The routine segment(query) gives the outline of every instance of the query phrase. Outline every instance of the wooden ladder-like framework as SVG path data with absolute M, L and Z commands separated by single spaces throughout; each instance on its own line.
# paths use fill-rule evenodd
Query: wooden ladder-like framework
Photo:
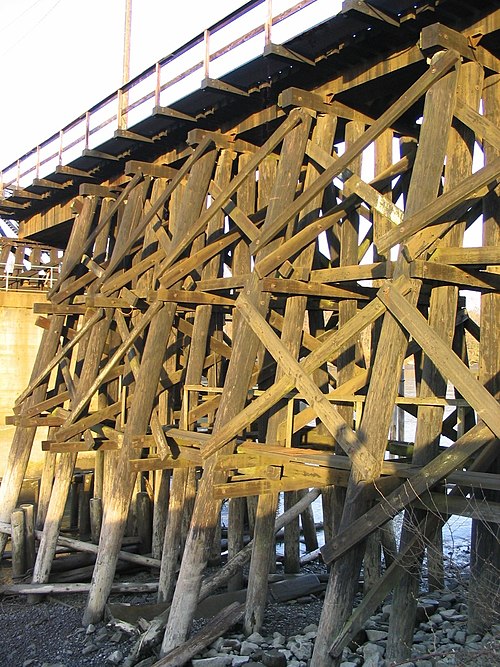
M 196 130 L 188 136 L 192 147 L 170 163 L 127 163 L 128 182 L 121 191 L 82 196 L 57 286 L 50 291 L 44 337 L 30 383 L 15 405 L 16 432 L 0 497 L 0 520 L 8 522 L 18 497 L 36 426 L 50 426 L 37 522 L 42 533 L 32 582 L 47 582 L 78 453 L 95 451 L 94 498 L 103 500 L 102 528 L 84 622 L 100 620 L 111 588 L 134 489 L 147 482 L 156 501 L 152 555 L 161 560 L 158 599 L 172 602 L 163 642 L 164 654 L 186 641 L 197 602 L 209 590 L 202 577 L 216 535 L 222 499 L 229 499 L 230 577 L 250 559 L 249 583 L 244 621 L 246 632 L 258 630 L 263 622 L 278 494 L 285 491 L 285 507 L 304 512 L 304 491 L 322 490 L 327 540 L 321 555 L 332 567 L 312 663 L 329 665 L 389 591 L 395 589 L 394 608 L 407 608 L 416 579 L 407 574 L 409 558 L 417 563 L 422 554 L 411 528 L 404 527 L 400 551 L 348 623 L 367 539 L 401 510 L 410 507 L 426 536 L 432 540 L 449 511 L 467 514 L 467 503 L 459 488 L 498 488 L 497 476 L 487 473 L 497 454 L 500 418 L 498 402 L 498 201 L 495 189 L 500 171 L 498 119 L 500 80 L 476 62 L 463 62 L 457 51 L 438 51 L 425 71 L 381 117 L 370 119 L 306 91 L 288 90 L 280 95 L 283 111 L 260 146 L 227 134 Z M 465 331 L 478 335 L 458 292 L 465 288 L 481 294 L 480 376 L 468 363 Z M 408 460 L 408 446 L 388 440 L 395 406 L 417 417 L 415 441 Z M 406 609 L 391 620 L 388 653 L 401 659 L 414 631 Z M 252 551 L 241 552 L 245 498 L 258 495 Z M 399 118 L 424 104 L 419 137 L 405 138 L 395 131 Z M 400 392 L 401 369 L 414 359 L 417 395 Z M 474 142 L 484 146 L 484 166 L 473 169 Z M 474 224 L 476 247 L 464 247 L 464 233 Z M 290 570 L 297 566 L 297 547 L 286 553 Z M 446 479 L 457 490 L 446 495 L 440 482 Z M 394 139 L 400 139 L 401 154 L 393 160 Z M 364 177 L 370 159 L 373 179 Z

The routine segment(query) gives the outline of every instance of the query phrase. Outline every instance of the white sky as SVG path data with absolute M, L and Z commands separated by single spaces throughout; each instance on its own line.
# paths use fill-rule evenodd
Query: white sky
M 122 75 L 125 0 L 0 0 L 0 62 L 2 74 L 2 93 L 0 99 L 0 168 L 4 168 L 32 148 L 50 136 L 120 86 Z M 235 9 L 244 4 L 244 0 L 132 0 L 132 15 L 131 77 L 136 75 Z

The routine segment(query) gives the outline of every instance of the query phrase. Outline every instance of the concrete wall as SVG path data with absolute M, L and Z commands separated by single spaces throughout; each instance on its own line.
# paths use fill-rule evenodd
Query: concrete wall
M 25 388 L 29 381 L 43 331 L 35 323 L 37 317 L 33 312 L 33 303 L 45 301 L 45 294 L 41 292 L 0 291 L 0 447 L 0 477 L 4 474 L 7 457 L 15 427 L 5 425 L 5 417 L 12 414 L 12 407 L 16 398 Z M 28 470 L 27 477 L 35 477 L 39 475 L 43 459 L 41 448 L 41 440 L 46 438 L 47 429 L 38 429 Z

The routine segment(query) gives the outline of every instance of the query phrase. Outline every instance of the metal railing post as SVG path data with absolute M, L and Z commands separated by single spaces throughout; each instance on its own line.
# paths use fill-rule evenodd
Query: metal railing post
M 85 115 L 85 149 L 89 149 L 90 126 L 90 114 L 88 110 Z
M 123 91 L 123 87 L 118 90 L 118 117 L 117 128 L 121 130 L 126 128 L 126 116 L 127 98 L 126 100 L 127 94 Z
M 273 17 L 272 0 L 267 0 L 267 10 L 265 24 L 265 46 L 271 45 L 271 36 Z
M 205 48 L 204 59 L 204 78 L 207 79 L 209 78 L 210 53 L 210 32 L 207 28 L 204 32 L 204 44 Z
M 155 86 L 155 107 L 160 106 L 160 98 L 161 76 L 161 67 L 159 62 L 157 62 L 155 66 L 156 81 Z
M 63 144 L 63 130 L 61 129 L 59 133 L 59 141 L 58 160 L 58 165 L 62 165 Z

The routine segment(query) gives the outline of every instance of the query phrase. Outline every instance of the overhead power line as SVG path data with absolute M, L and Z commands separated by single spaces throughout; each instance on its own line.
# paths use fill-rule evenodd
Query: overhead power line
M 9 53 L 13 50 L 30 34 L 53 12 L 56 7 L 60 4 L 61 0 L 56 0 L 54 4 L 43 14 L 35 24 L 31 25 L 27 31 L 13 44 L 0 54 L 0 57 L 3 57 Z M 41 2 L 41 0 L 37 0 L 33 5 L 24 12 L 25 13 Z

